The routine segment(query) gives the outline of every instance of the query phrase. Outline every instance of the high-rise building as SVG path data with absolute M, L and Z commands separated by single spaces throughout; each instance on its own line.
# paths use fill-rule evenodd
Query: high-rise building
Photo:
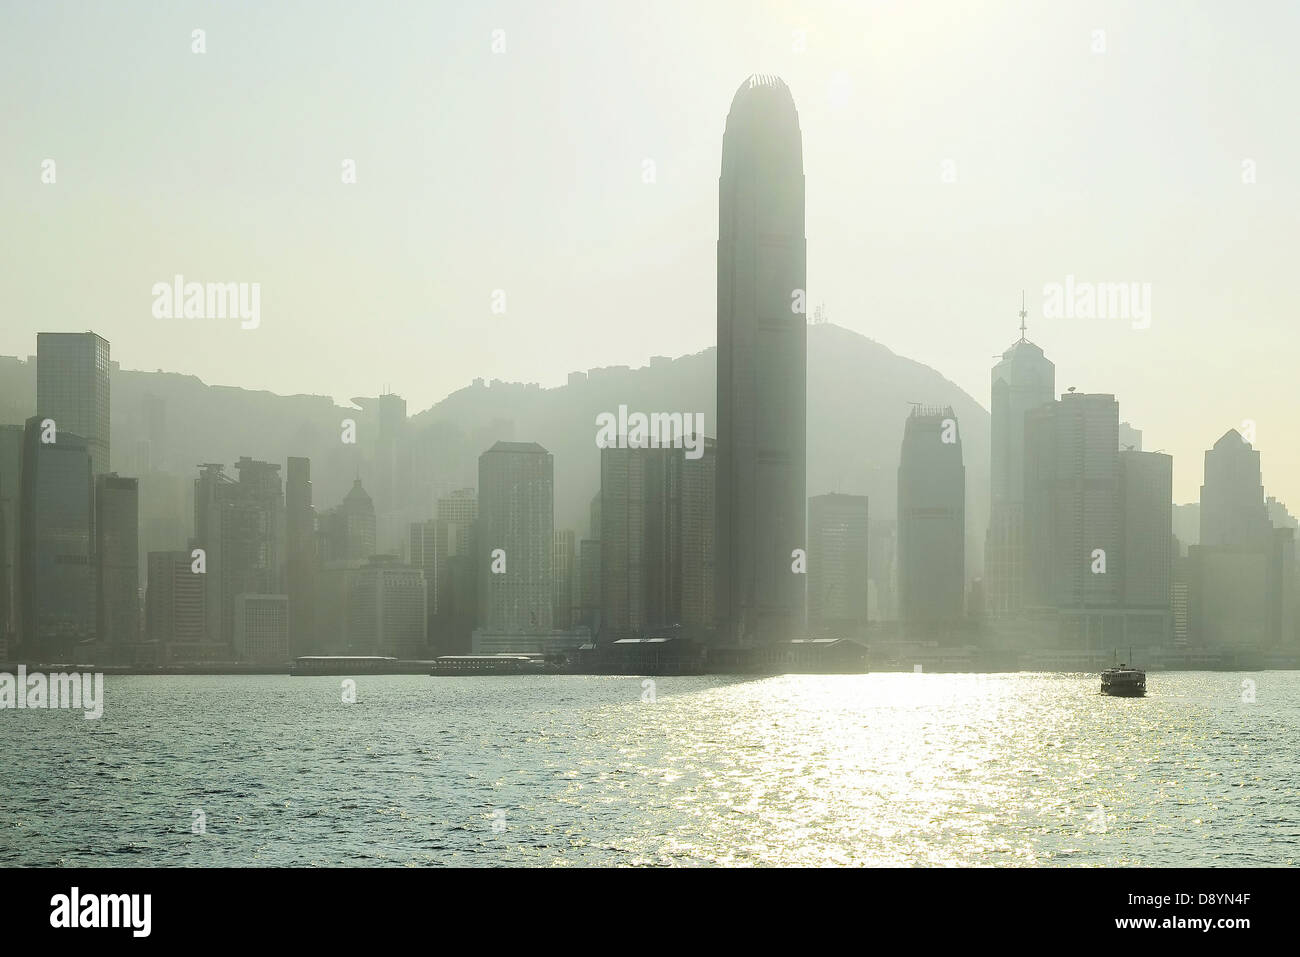
M 1172 638 L 1171 602 L 1173 594 L 1173 570 L 1176 553 L 1173 531 L 1172 482 L 1172 456 L 1161 453 L 1124 450 L 1119 453 L 1121 479 L 1123 540 L 1118 571 L 1122 574 L 1123 589 L 1122 602 L 1126 610 L 1127 646 L 1148 646 L 1168 644 Z
M 410 523 L 408 530 L 408 562 L 412 567 L 420 569 L 424 574 L 426 589 L 426 610 L 431 619 L 438 614 L 438 586 L 440 569 L 445 569 L 447 553 L 445 524 L 434 518 L 425 521 Z
M 110 471 L 110 346 L 108 341 L 92 332 L 78 333 L 37 333 L 37 417 L 53 419 L 59 432 L 67 431 L 84 439 L 91 464 L 92 475 Z
M 221 464 L 203 464 L 195 488 L 195 545 L 205 551 L 209 640 L 224 644 L 233 651 L 235 600 L 239 594 L 267 595 L 283 593 L 286 535 L 285 505 L 278 465 L 242 457 L 237 463 L 238 481 L 226 475 Z
M 580 566 L 580 614 L 579 623 L 589 628 L 593 634 L 598 633 L 600 626 L 600 615 L 602 606 L 601 589 L 601 579 L 600 540 L 584 539 L 580 544 L 579 562 Z
M 425 561 L 417 563 L 413 551 L 411 561 L 427 570 L 427 558 L 432 557 L 435 564 L 435 584 L 428 589 L 434 604 L 429 610 L 431 621 L 430 640 L 437 654 L 465 653 L 471 649 L 471 637 L 478 611 L 477 588 L 478 574 L 476 544 L 478 501 L 476 489 L 463 487 L 437 499 L 431 555 L 424 550 Z
M 991 400 L 990 520 L 985 545 L 984 584 L 987 615 L 992 618 L 1013 617 L 1022 611 L 1025 570 L 1024 537 L 1025 413 L 1053 401 L 1055 385 L 1055 367 L 1039 347 L 1026 339 L 1024 321 L 1027 313 L 1021 305 L 1021 338 L 1004 352 L 992 371 Z
M 358 477 L 339 506 L 320 515 L 318 520 L 319 546 L 322 561 L 361 561 L 375 554 L 377 546 L 377 521 L 374 503 Z
M 1239 432 L 1234 429 L 1226 432 L 1204 456 L 1204 483 L 1201 488 L 1200 531 L 1199 544 L 1203 546 L 1237 546 L 1262 547 L 1270 537 L 1271 524 L 1268 516 L 1261 476 L 1260 453 L 1244 440 Z
M 1201 499 L 1199 544 L 1189 547 L 1189 640 L 1192 646 L 1255 652 L 1277 651 L 1294 643 L 1295 587 L 1294 576 L 1294 529 L 1272 527 L 1261 480 L 1260 455 L 1236 430 L 1228 430 L 1205 455 Z
M 647 474 L 651 461 L 663 454 L 659 449 L 605 447 L 600 452 L 601 471 L 600 538 L 601 573 L 600 588 L 602 606 L 601 619 L 602 637 L 612 639 L 639 637 L 647 622 L 646 607 L 647 592 L 646 567 Z
M 407 517 L 412 505 L 412 451 L 409 440 L 406 401 L 399 395 L 388 393 L 375 397 L 355 397 L 352 401 L 364 410 L 358 431 L 359 449 L 366 460 L 373 499 L 376 533 L 376 542 L 362 559 L 379 550 L 396 549 L 403 532 L 409 524 Z
M 553 532 L 554 474 L 553 456 L 535 442 L 497 442 L 479 457 L 478 601 L 479 605 L 478 627 L 493 635 L 550 633 L 552 627 L 551 590 L 552 584 L 551 551 Z
M 139 553 L 138 542 L 138 487 L 136 478 L 119 477 L 116 473 L 102 473 L 95 476 L 95 512 L 94 516 L 97 599 L 97 618 L 96 641 L 99 661 L 126 661 L 131 648 L 140 641 Z
M 784 82 L 772 76 L 752 76 L 740 86 L 731 104 L 723 140 L 719 196 L 717 356 L 717 453 L 715 605 L 722 643 L 766 643 L 797 638 L 804 619 L 804 579 L 791 569 L 795 550 L 805 548 L 807 290 L 802 139 L 793 97 Z
M 917 407 L 906 420 L 898 470 L 898 578 L 900 619 L 909 634 L 942 633 L 964 617 L 965 603 L 964 559 L 965 555 L 965 471 L 957 419 L 952 408 L 926 409 Z
M 18 611 L 24 655 L 49 660 L 70 656 L 78 644 L 93 639 L 96 626 L 96 598 L 94 556 L 93 489 L 90 457 L 86 439 L 67 430 L 42 427 L 47 416 L 38 415 L 27 420 L 23 444 L 19 539 Z
M 808 632 L 811 637 L 862 638 L 868 624 L 869 568 L 869 533 L 868 500 L 866 496 L 833 493 L 810 497 L 808 502 L 809 532 L 807 581 L 808 591 Z
M 577 581 L 577 563 L 576 536 L 573 530 L 555 530 L 553 534 L 552 557 L 552 568 L 553 582 L 552 593 L 553 627 L 560 629 L 571 629 L 576 623 Z
M 680 500 L 676 513 L 678 525 L 677 540 L 680 574 L 680 606 L 677 619 L 688 633 L 704 635 L 716 628 L 715 607 L 715 529 L 717 459 L 715 439 L 703 437 L 702 455 L 694 459 L 682 455 L 673 457 L 670 464 L 681 473 L 676 487 Z
M 316 515 L 313 505 L 309 457 L 290 457 L 287 462 L 286 493 L 286 533 L 287 559 L 285 580 L 289 604 L 290 658 L 317 652 L 315 623 Z
M 600 561 L 601 635 L 610 639 L 641 636 L 646 629 L 682 628 L 693 637 L 704 637 L 715 625 L 712 605 L 714 594 L 713 516 L 716 445 L 702 436 L 699 456 L 691 459 L 684 448 L 606 448 L 601 450 Z
M 171 660 L 192 661 L 224 657 L 226 647 L 219 642 L 207 642 L 206 577 L 194 571 L 192 552 L 188 550 L 149 551 L 147 561 L 146 617 L 146 638 L 166 648 L 166 657 Z
M 236 657 L 243 662 L 262 664 L 275 664 L 287 662 L 290 657 L 290 603 L 289 596 L 284 594 L 256 594 L 242 593 L 235 597 L 233 644 Z
M 21 467 L 24 427 L 20 425 L 0 425 L 0 640 L 17 641 L 17 605 L 19 510 L 21 498 Z
M 405 659 L 420 659 L 427 655 L 427 594 L 423 571 L 402 563 L 394 556 L 378 555 L 347 573 L 346 645 L 348 655 L 381 655 Z

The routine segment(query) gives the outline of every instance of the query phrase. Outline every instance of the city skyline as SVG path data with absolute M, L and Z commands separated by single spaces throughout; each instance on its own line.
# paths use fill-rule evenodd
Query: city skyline
M 723 4 L 702 13 L 671 4 L 635 38 L 660 56 L 694 50 L 681 74 L 604 90 L 582 79 L 632 45 L 625 13 L 561 7 L 553 24 L 522 5 L 457 14 L 392 50 L 361 93 L 327 70 L 338 110 L 309 112 L 271 166 L 242 149 L 195 156 L 214 132 L 190 116 L 234 120 L 208 89 L 239 65 L 272 99 L 243 118 L 249 138 L 282 144 L 284 104 L 303 90 L 273 65 L 285 57 L 316 78 L 321 55 L 311 41 L 340 8 L 323 5 L 320 21 L 266 10 L 261 37 L 239 36 L 232 13 L 212 10 L 206 25 L 170 19 L 140 24 L 129 69 L 87 72 L 112 54 L 99 37 L 116 35 L 106 10 L 64 17 L 64 43 L 47 50 L 38 42 L 61 7 L 43 4 L 0 30 L 0 76 L 27 98 L 10 111 L 13 149 L 0 158 L 0 198 L 38 240 L 15 247 L 0 292 L 12 306 L 0 353 L 25 355 L 46 314 L 82 315 L 137 368 L 170 368 L 215 383 L 348 398 L 391 387 L 421 409 L 464 384 L 468 375 L 557 385 L 572 368 L 645 363 L 652 354 L 688 354 L 709 345 L 711 214 L 717 118 L 736 79 L 758 68 L 784 76 L 800 102 L 814 184 L 807 199 L 813 309 L 943 373 L 972 396 L 983 396 L 988 345 L 1013 338 L 1015 296 L 1026 289 L 1031 337 L 1058 359 L 1061 384 L 1125 395 L 1129 419 L 1175 458 L 1175 499 L 1194 501 L 1202 427 L 1218 432 L 1251 419 L 1269 456 L 1267 482 L 1282 500 L 1300 500 L 1300 450 L 1286 445 L 1289 370 L 1257 344 L 1279 340 L 1296 295 L 1273 278 L 1300 195 L 1279 173 L 1298 152 L 1294 130 L 1271 121 L 1247 79 L 1262 71 L 1285 90 L 1295 83 L 1281 47 L 1251 43 L 1258 23 L 1280 37 L 1296 27 L 1297 12 L 1279 3 L 1260 6 L 1255 24 L 1212 9 L 1171 17 L 1158 9 L 1043 10 L 1030 21 L 1008 4 L 977 18 L 954 6 L 856 11 L 810 6 L 795 14 Z M 150 315 L 150 287 L 179 273 L 198 281 L 262 282 L 262 324 L 248 331 L 216 320 L 159 320 Z M 1069 283 L 1151 283 L 1150 328 L 1119 319 L 1045 318 L 1046 288 Z M 134 102 L 124 124 L 143 151 L 106 156 L 104 122 L 64 123 L 82 101 Z M 1204 91 L 1202 106 L 1151 111 L 1166 75 Z M 357 58 L 388 36 L 395 17 L 425 15 L 409 6 L 358 23 Z M 163 254 L 139 239 L 141 217 L 177 224 L 175 253 Z M 357 343 L 379 312 L 386 335 L 417 344 L 391 357 Z M 153 199 L 143 206 L 94 208 L 85 199 L 95 187 Z M 394 133 L 403 109 L 421 130 L 441 130 L 465 152 L 452 156 L 421 133 Z M 239 215 L 269 237 L 250 250 L 224 219 L 240 195 Z M 461 90 L 468 101 L 437 111 L 414 93 L 429 87 Z M 966 85 L 980 107 L 976 119 L 934 91 Z M 592 133 L 544 103 L 597 117 L 608 134 Z M 703 54 L 699 16 L 732 40 Z M 70 256 L 89 265 L 73 284 L 52 273 Z M 460 228 L 454 248 L 430 226 L 451 216 Z M 1185 370 L 1204 384 L 1167 402 Z M 545 136 L 550 117 L 575 144 L 563 149 Z M 565 267 L 578 251 L 598 257 L 599 269 Z M 207 29 L 206 53 L 191 53 L 191 30 Z M 1118 145 L 1132 141 L 1152 149 L 1123 161 Z M 509 294 L 507 313 L 491 313 L 493 289 Z M 1212 203 L 1204 218 L 1187 213 L 1187 197 Z M 341 182 L 341 162 L 357 161 L 357 183 Z M 879 229 L 846 232 L 839 220 L 879 223 Z M 364 249 L 332 237 L 340 233 L 374 238 Z M 607 45 L 566 41 L 594 29 Z M 56 161 L 57 181 L 41 182 L 44 159 Z M 1223 134 L 1209 141 L 1201 129 L 1208 114 Z M 506 51 L 492 53 L 494 30 L 505 30 Z M 654 161 L 654 183 L 643 183 L 643 161 Z M 571 65 L 551 69 L 557 44 Z M 297 201 L 284 196 L 290 181 L 305 191 Z M 164 69 L 173 83 L 141 82 Z M 520 348 L 499 349 L 502 333 Z

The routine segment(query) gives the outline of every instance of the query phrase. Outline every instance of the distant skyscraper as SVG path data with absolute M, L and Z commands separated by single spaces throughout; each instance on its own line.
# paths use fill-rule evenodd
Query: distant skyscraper
M 554 477 L 553 455 L 534 442 L 496 442 L 479 460 L 478 597 L 480 609 L 477 627 L 491 634 L 545 634 L 552 629 L 551 589 L 552 585 L 551 552 L 553 533 Z
M 85 439 L 69 431 L 57 429 L 54 443 L 41 441 L 48 433 L 41 424 L 46 416 L 39 415 L 27 420 L 23 443 L 19 541 L 18 607 L 24 655 L 46 659 L 71 655 L 78 643 L 93 639 L 96 626 L 96 606 L 93 517 L 93 489 L 90 457 Z
M 1200 543 L 1189 548 L 1189 641 L 1195 646 L 1260 652 L 1277 650 L 1293 641 L 1295 530 L 1271 526 L 1261 479 L 1260 454 L 1235 430 L 1228 430 L 1205 455 L 1200 515 Z
M 224 650 L 222 644 L 206 642 L 206 577 L 194 572 L 191 550 L 150 551 L 147 558 L 146 638 L 166 647 L 166 658 L 170 660 L 191 661 L 222 656 Z
M 16 643 L 17 617 L 17 604 L 19 513 L 21 497 L 21 461 L 24 427 L 20 425 L 0 425 L 0 526 L 4 526 L 0 533 L 0 641 L 7 637 Z
M 138 532 L 138 487 L 136 478 L 119 477 L 115 472 L 95 475 L 95 517 L 97 608 L 97 634 L 98 660 L 124 661 L 130 656 L 130 648 L 140 641 L 139 563 Z
M 235 596 L 233 644 L 236 657 L 243 662 L 266 664 L 280 664 L 290 659 L 290 605 L 289 596 L 282 594 L 244 594 Z
M 965 607 L 965 471 L 958 423 L 952 407 L 928 410 L 915 408 L 906 421 L 898 471 L 898 576 L 901 620 L 908 631 L 919 633 L 963 619 Z
M 408 526 L 407 515 L 411 505 L 412 477 L 412 453 L 408 437 L 407 409 L 405 400 L 399 395 L 387 393 L 376 397 L 355 397 L 352 401 L 364 410 L 358 436 L 360 450 L 367 460 L 368 483 L 373 493 L 377 542 L 363 558 L 375 553 L 378 549 L 395 550 Z
M 1024 337 L 1026 312 L 1021 306 L 1021 338 L 1004 352 L 992 372 L 991 405 L 990 517 L 985 546 L 984 588 L 988 616 L 998 618 L 1017 615 L 1023 609 L 1023 589 L 1025 573 L 1024 540 L 1024 444 L 1026 412 L 1054 400 L 1055 368 L 1039 348 Z
M 1172 637 L 1171 606 L 1175 552 L 1172 524 L 1172 456 L 1161 453 L 1126 450 L 1119 453 L 1121 477 L 1123 538 L 1120 563 L 1116 570 L 1123 575 L 1123 604 L 1126 610 L 1126 646 L 1166 644 Z
M 287 548 L 286 587 L 289 600 L 290 658 L 311 654 L 316 647 L 315 606 L 315 576 L 317 539 L 315 510 L 313 506 L 310 459 L 303 457 L 289 457 L 287 464 L 286 491 L 286 542 Z
M 558 629 L 570 629 L 575 623 L 577 568 L 576 536 L 572 530 L 555 530 L 553 534 L 552 559 L 553 586 L 552 591 L 553 626 Z
M 421 570 L 401 563 L 395 557 L 382 555 L 373 557 L 359 567 L 347 572 L 347 651 L 354 655 L 382 655 L 405 659 L 420 659 L 427 655 L 427 596 L 424 574 Z
M 808 631 L 811 637 L 861 637 L 868 622 L 869 579 L 868 575 L 869 535 L 868 498 L 864 496 L 833 493 L 809 498 L 808 506 L 809 526 L 808 569 Z
M 110 346 L 108 341 L 92 332 L 79 333 L 37 333 L 37 417 L 54 419 L 59 432 L 67 431 L 84 438 L 91 463 L 92 475 L 110 471 Z
M 1201 488 L 1200 531 L 1199 545 L 1207 546 L 1237 546 L 1260 547 L 1269 539 L 1270 526 L 1261 477 L 1260 454 L 1235 429 L 1227 431 L 1204 456 L 1204 483 Z
M 1118 608 L 1123 598 L 1122 552 L 1121 483 L 1119 479 L 1119 404 L 1108 394 L 1067 393 L 1058 401 L 1036 408 L 1027 416 L 1024 455 L 1026 462 L 1026 606 L 1072 609 L 1084 632 L 1079 641 L 1091 634 L 1098 649 L 1117 636 L 1101 630 L 1099 620 L 1086 620 L 1089 612 Z M 1078 643 L 1067 638 L 1067 647 L 1080 648 Z
M 719 191 L 717 362 L 716 608 L 723 642 L 765 643 L 796 638 L 803 625 L 805 587 L 803 577 L 792 572 L 793 550 L 805 548 L 806 411 L 806 251 L 801 130 L 791 92 L 778 77 L 752 76 L 741 85 L 733 100 L 724 133 Z
M 1119 445 L 1120 450 L 1142 451 L 1142 431 L 1135 428 L 1128 422 L 1121 422 L 1118 429 Z
M 661 450 L 609 447 L 601 449 L 600 557 L 601 563 L 602 636 L 613 639 L 639 636 L 646 623 L 646 527 L 647 471 L 653 458 L 662 454 Z
M 360 561 L 375 555 L 377 546 L 377 521 L 374 503 L 358 477 L 339 506 L 322 514 L 318 522 L 321 557 L 322 561 Z
M 478 613 L 478 561 L 476 541 L 478 521 L 478 497 L 475 489 L 462 487 L 437 500 L 434 539 L 426 543 L 433 546 L 436 581 L 430 592 L 435 603 L 429 612 L 432 619 L 430 638 L 437 654 L 467 653 L 471 647 L 471 636 Z M 427 570 L 428 551 L 418 564 L 412 554 L 412 563 Z
M 195 488 L 196 545 L 205 550 L 208 591 L 205 603 L 209 621 L 208 640 L 221 643 L 233 650 L 235 599 L 240 594 L 264 595 L 283 594 L 286 530 L 284 499 L 278 465 L 242 457 L 235 466 L 240 475 L 237 481 L 226 475 L 221 464 L 202 464 Z

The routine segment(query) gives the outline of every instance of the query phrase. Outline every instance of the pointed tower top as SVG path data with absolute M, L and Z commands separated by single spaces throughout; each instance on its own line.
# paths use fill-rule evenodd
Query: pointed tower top
M 1021 334 L 1020 341 L 1022 342 L 1027 341 L 1025 336 L 1026 328 L 1026 321 L 1027 313 L 1025 307 L 1025 301 L 1024 292 L 1022 289 L 1022 306 L 1019 315 L 1021 321 L 1020 328 Z

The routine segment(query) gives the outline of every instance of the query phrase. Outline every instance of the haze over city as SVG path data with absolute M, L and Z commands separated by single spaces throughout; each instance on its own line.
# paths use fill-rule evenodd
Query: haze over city
M 1027 292 L 1030 336 L 1058 361 L 1060 388 L 1114 392 L 1151 447 L 1174 454 L 1174 500 L 1196 500 L 1203 452 L 1226 429 L 1254 421 L 1269 493 L 1300 502 L 1300 450 L 1288 441 L 1291 374 L 1283 327 L 1300 303 L 1287 277 L 1287 242 L 1300 208 L 1294 176 L 1300 141 L 1272 106 L 1299 92 L 1286 39 L 1300 26 L 1293 4 L 1259 3 L 1246 18 L 1221 5 L 855 4 L 658 3 L 651 6 L 577 3 L 451 7 L 396 3 L 362 11 L 337 3 L 218 6 L 32 4 L 7 7 L 0 36 L 0 105 L 8 120 L 0 176 L 6 310 L 0 353 L 25 356 L 43 328 L 95 328 L 126 367 L 193 373 L 209 383 L 346 398 L 393 389 L 417 412 L 480 376 L 557 386 L 571 370 L 697 352 L 713 343 L 718 136 L 736 76 L 781 74 L 799 106 L 807 171 L 808 301 L 829 319 L 942 372 L 987 408 L 989 358 L 1016 337 L 1020 290 Z M 192 280 L 261 282 L 262 324 L 153 318 L 151 287 L 180 273 Z M 1150 328 L 1119 319 L 1043 319 L 1043 286 L 1066 281 L 1151 284 Z M 204 29 L 204 54 L 174 40 Z M 41 182 L 43 160 L 57 162 L 57 185 Z M 340 182 L 343 161 L 355 161 L 355 183 Z M 505 291 L 505 313 L 493 313 L 493 291 Z

